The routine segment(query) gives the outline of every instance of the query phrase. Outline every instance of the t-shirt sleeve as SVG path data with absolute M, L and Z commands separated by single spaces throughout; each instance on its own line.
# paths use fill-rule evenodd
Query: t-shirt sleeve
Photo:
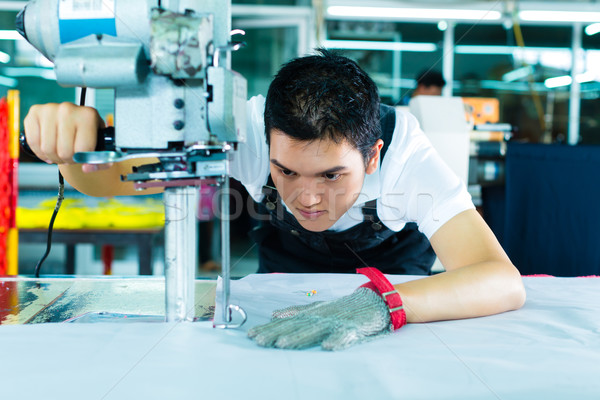
M 441 158 L 423 132 L 414 116 L 405 112 L 398 112 L 395 134 L 381 166 L 381 195 L 378 206 L 380 219 L 391 230 L 401 230 L 407 222 L 416 222 L 420 230 L 429 238 L 442 226 L 457 214 L 475 207 L 465 185 Z
M 267 181 L 269 172 L 268 149 L 266 142 L 264 130 L 264 104 L 265 100 L 263 96 L 257 96 L 248 100 L 246 113 L 247 119 L 247 135 L 246 142 L 239 143 L 237 150 L 231 155 L 230 170 L 230 175 L 235 179 L 241 182 L 254 200 L 259 201 L 262 199 L 262 187 Z

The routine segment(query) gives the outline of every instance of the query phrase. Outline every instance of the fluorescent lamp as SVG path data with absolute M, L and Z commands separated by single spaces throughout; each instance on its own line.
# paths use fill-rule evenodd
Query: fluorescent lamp
M 572 77 L 568 75 L 564 75 L 564 76 L 549 78 L 544 81 L 544 85 L 548 88 L 554 88 L 571 85 L 572 81 Z
M 14 67 L 12 68 L 8 67 L 3 69 L 3 74 L 10 77 L 37 77 L 48 80 L 56 80 L 55 72 L 53 69 L 30 67 Z
M 499 11 L 491 10 L 451 9 L 436 9 L 414 8 L 369 7 L 353 6 L 330 6 L 327 10 L 328 16 L 341 17 L 370 18 L 387 19 L 438 19 L 475 20 L 497 20 L 501 19 L 502 15 Z
M 523 10 L 525 11 L 520 11 L 518 15 L 520 20 L 527 21 L 556 22 L 600 22 L 600 12 L 590 12 L 568 11 L 557 11 L 535 10 Z
M 455 53 L 460 54 L 501 54 L 512 55 L 516 49 L 520 48 L 516 46 L 497 46 L 475 45 L 459 45 L 455 47 Z
M 595 35 L 596 34 L 600 32 L 600 23 L 593 23 L 595 24 L 588 25 L 585 29 L 585 33 L 589 36 Z
M 11 60 L 11 56 L 8 54 L 4 52 L 0 51 L 0 63 L 4 63 L 5 64 L 10 62 Z
M 478 85 L 483 89 L 507 90 L 519 92 L 531 92 L 531 85 L 533 85 L 533 89 L 537 91 L 544 91 L 547 89 L 543 83 L 539 83 L 535 82 L 531 83 L 527 82 L 508 82 L 489 80 L 481 80 Z
M 518 80 L 525 78 L 529 76 L 534 72 L 534 68 L 531 66 L 525 66 L 506 73 L 502 76 L 502 80 L 505 82 L 510 82 Z
M 28 1 L 7 0 L 3 1 L 0 1 L 0 10 L 3 11 L 19 11 L 23 9 L 26 5 Z
M 3 86 L 13 88 L 17 87 L 18 83 L 19 82 L 15 79 L 3 76 L 0 76 L 0 86 Z
M 572 83 L 572 79 L 570 75 L 558 76 L 560 77 L 549 78 L 544 81 L 544 85 L 549 88 L 554 88 L 558 87 L 567 86 Z M 581 83 L 590 82 L 596 80 L 596 78 L 594 74 L 588 71 L 584 73 L 576 75 L 576 82 Z
M 374 50 L 395 51 L 418 52 L 432 52 L 437 50 L 437 45 L 432 43 L 397 42 L 368 41 L 340 40 L 325 40 L 323 44 L 326 48 L 335 49 L 360 50 Z
M 457 45 L 454 50 L 456 54 L 485 54 L 508 55 L 520 54 L 524 52 L 552 52 L 569 51 L 569 48 L 545 47 L 524 47 L 516 46 L 474 45 Z
M 24 39 L 16 30 L 0 30 L 0 40 L 19 40 Z
M 590 82 L 596 80 L 596 76 L 592 72 L 588 71 L 581 74 L 578 74 L 576 77 L 577 82 L 581 83 Z

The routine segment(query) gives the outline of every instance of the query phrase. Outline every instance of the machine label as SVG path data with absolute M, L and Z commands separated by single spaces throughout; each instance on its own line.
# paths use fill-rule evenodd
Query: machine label
M 91 34 L 103 34 L 116 36 L 115 0 L 60 0 L 58 4 L 59 26 L 61 43 L 67 43 L 87 36 Z
M 114 18 L 115 0 L 60 0 L 59 9 L 59 19 L 99 19 Z

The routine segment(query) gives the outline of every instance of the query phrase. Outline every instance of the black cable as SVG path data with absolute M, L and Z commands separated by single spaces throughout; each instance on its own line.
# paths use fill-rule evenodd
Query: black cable
M 49 254 L 51 250 L 53 225 L 61 205 L 64 198 L 64 179 L 59 169 L 58 175 L 59 187 L 57 202 L 50 221 L 48 229 L 47 242 L 46 250 L 44 254 L 40 259 L 37 264 L 35 268 L 35 277 L 39 279 L 40 270 L 43 263 Z
M 47 243 L 45 252 L 38 262 L 35 268 L 35 277 L 39 279 L 40 270 L 43 263 L 51 251 L 53 226 L 63 200 L 64 200 L 64 179 L 59 169 L 58 174 L 58 181 L 59 185 L 58 189 L 57 202 L 49 223 L 47 238 Z M 80 103 L 81 106 L 85 105 L 85 100 L 87 88 L 81 88 Z

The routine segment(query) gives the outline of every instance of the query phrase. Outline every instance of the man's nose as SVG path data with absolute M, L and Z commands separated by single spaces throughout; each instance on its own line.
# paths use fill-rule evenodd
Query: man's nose
M 299 203 L 306 208 L 319 204 L 322 200 L 324 190 L 323 179 L 320 178 L 316 179 L 305 179 L 300 188 L 300 192 L 298 198 Z

